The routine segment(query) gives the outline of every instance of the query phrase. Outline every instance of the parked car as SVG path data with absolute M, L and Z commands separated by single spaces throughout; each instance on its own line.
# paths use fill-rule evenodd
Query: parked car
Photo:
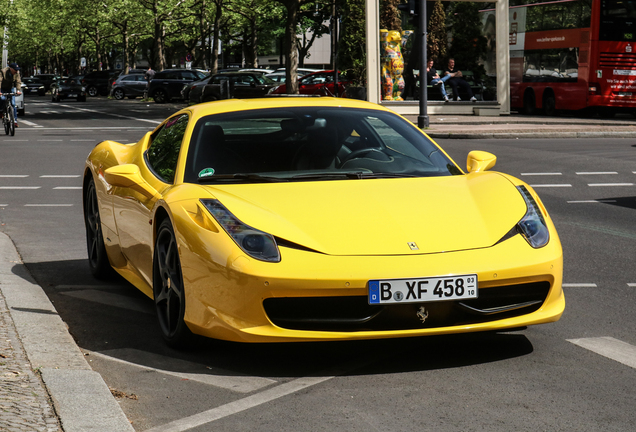
M 36 78 L 23 78 L 22 80 L 21 91 L 26 95 L 36 94 L 39 96 L 43 96 L 46 92 L 46 88 L 44 82 Z
M 172 99 L 181 99 L 181 90 L 184 84 L 205 78 L 206 74 L 200 71 L 183 69 L 168 69 L 155 74 L 149 85 L 148 92 L 149 97 L 153 98 L 155 102 L 160 103 L 168 102 Z
M 189 90 L 187 100 L 191 103 L 197 103 L 230 98 L 244 99 L 261 97 L 271 93 L 278 84 L 260 73 L 254 72 L 228 72 L 226 73 L 221 73 L 197 82 Z M 227 82 L 227 93 L 223 90 L 224 82 Z
M 49 91 L 51 86 L 55 79 L 55 78 L 59 76 L 60 75 L 54 74 L 38 74 L 32 77 L 40 80 L 44 83 L 46 91 Z
M 62 99 L 74 98 L 79 102 L 85 102 L 87 93 L 86 88 L 83 82 L 82 76 L 75 76 L 59 80 L 54 83 L 51 90 L 52 94 L 52 102 L 58 102 Z
M 280 83 L 284 83 L 286 80 L 286 72 L 284 71 L 279 71 L 264 75 L 274 81 Z M 305 74 L 300 73 L 298 74 L 297 75 L 297 79 L 301 79 L 304 75 Z
M 243 69 L 240 69 L 239 72 L 253 72 L 263 74 L 267 74 L 272 73 L 275 71 L 274 70 L 262 68 L 247 68 Z
M 121 75 L 113 81 L 110 93 L 111 96 L 118 100 L 122 100 L 126 97 L 133 99 L 139 96 L 143 96 L 145 91 L 146 91 L 148 82 L 143 74 L 129 74 L 127 75 Z
M 302 94 L 314 95 L 333 96 L 341 97 L 344 94 L 346 85 L 350 84 L 350 81 L 341 81 L 342 74 L 338 75 L 339 79 L 337 89 L 334 80 L 334 70 L 330 71 L 322 71 L 308 74 L 299 80 L 299 93 Z M 282 84 L 271 93 L 274 94 L 284 94 L 287 92 L 285 84 Z
M 103 70 L 89 73 L 81 77 L 86 88 L 86 91 L 89 96 L 94 97 L 98 95 L 108 95 L 108 86 L 112 75 L 121 73 L 121 70 Z
M 427 336 L 506 330 L 557 321 L 564 311 L 562 247 L 552 220 L 534 189 L 521 180 L 494 170 L 496 155 L 472 150 L 462 168 L 420 129 L 384 106 L 350 99 L 277 97 L 240 102 L 230 100 L 198 105 L 176 112 L 133 145 L 104 140 L 93 149 L 84 166 L 83 204 L 89 267 L 92 274 L 103 279 L 115 270 L 153 301 L 162 336 L 170 346 L 188 346 L 191 333 L 236 342 L 306 342 Z M 140 337 L 151 337 L 137 327 Z
M 297 73 L 304 75 L 305 75 L 316 72 L 321 72 L 326 70 L 322 69 L 318 69 L 308 68 L 299 67 L 301 68 L 297 68 Z M 278 68 L 273 72 L 283 72 L 283 74 L 286 70 L 286 68 Z

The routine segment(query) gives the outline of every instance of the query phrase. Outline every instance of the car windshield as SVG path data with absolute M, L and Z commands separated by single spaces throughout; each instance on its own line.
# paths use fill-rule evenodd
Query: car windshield
M 258 82 L 261 85 L 275 84 L 275 81 L 274 81 L 268 77 L 261 75 L 255 74 L 254 77 Z
M 393 113 L 375 110 L 334 107 L 295 107 L 290 108 L 255 110 L 206 116 L 199 119 L 194 128 L 187 158 L 184 181 L 192 183 L 215 182 L 249 182 L 341 180 L 354 180 L 374 178 L 443 176 L 461 174 L 459 168 L 433 143 L 410 123 Z

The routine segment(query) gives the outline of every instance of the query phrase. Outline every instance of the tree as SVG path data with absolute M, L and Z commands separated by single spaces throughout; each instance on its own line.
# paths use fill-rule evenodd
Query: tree
M 445 60 L 447 49 L 448 40 L 445 19 L 444 7 L 441 0 L 437 0 L 434 5 L 428 24 L 427 51 L 427 56 L 428 60 L 434 60 L 436 64 L 441 61 Z
M 395 30 L 402 32 L 402 24 L 401 15 L 400 11 L 397 6 L 403 2 L 400 0 L 382 0 L 380 4 L 380 29 Z M 420 0 L 423 2 L 425 0 Z
M 339 53 L 339 61 L 341 70 L 343 70 L 346 77 L 357 85 L 362 86 L 366 86 L 366 44 L 365 15 L 365 0 L 342 0 L 340 7 L 342 18 L 342 35 L 340 40 Z
M 450 14 L 452 26 L 452 32 L 453 36 L 449 55 L 455 58 L 458 69 L 463 70 L 469 70 L 473 72 L 477 78 L 486 73 L 485 70 L 479 59 L 485 58 L 487 54 L 487 40 L 482 34 L 482 26 L 479 15 L 480 3 L 454 2 L 452 5 Z

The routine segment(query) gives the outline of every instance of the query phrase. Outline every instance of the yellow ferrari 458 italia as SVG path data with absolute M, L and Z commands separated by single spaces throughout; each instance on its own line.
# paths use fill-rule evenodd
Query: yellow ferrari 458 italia
M 87 158 L 83 189 L 89 263 L 93 275 L 103 278 L 114 269 L 154 301 L 163 338 L 172 346 L 187 344 L 193 334 L 226 340 L 248 342 L 315 341 L 406 337 L 510 329 L 559 320 L 565 304 L 562 288 L 562 247 L 550 217 L 532 187 L 509 175 L 491 171 L 496 159 L 490 152 L 470 151 L 465 172 L 421 130 L 392 111 L 371 103 L 333 98 L 267 98 L 219 101 L 184 108 L 134 144 L 105 141 L 97 145 Z

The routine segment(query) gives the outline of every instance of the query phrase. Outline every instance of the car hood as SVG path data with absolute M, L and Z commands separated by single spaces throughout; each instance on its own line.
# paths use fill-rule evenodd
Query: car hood
M 436 253 L 490 247 L 499 241 L 526 213 L 526 204 L 515 186 L 505 176 L 492 172 L 442 177 L 277 183 L 203 186 L 240 220 L 253 227 L 293 243 L 330 255 L 391 255 Z M 414 242 L 418 249 L 411 249 Z

